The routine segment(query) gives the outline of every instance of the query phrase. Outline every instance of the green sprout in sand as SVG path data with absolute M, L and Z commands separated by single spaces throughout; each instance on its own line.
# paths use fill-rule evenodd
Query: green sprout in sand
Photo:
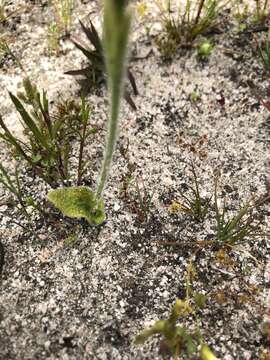
M 123 82 L 126 71 L 126 61 L 128 40 L 131 18 L 130 14 L 126 6 L 126 0 L 106 0 L 104 4 L 104 10 L 103 33 L 104 35 L 103 42 L 107 73 L 108 77 L 108 87 L 110 95 L 110 114 L 107 133 L 107 138 L 102 167 L 101 168 L 99 182 L 95 192 L 87 187 L 81 186 L 62 188 L 50 191 L 47 198 L 66 216 L 79 218 L 84 217 L 90 224 L 99 225 L 105 220 L 104 203 L 102 198 L 102 194 L 108 177 L 114 151 L 117 139 L 119 113 L 121 100 L 123 92 Z

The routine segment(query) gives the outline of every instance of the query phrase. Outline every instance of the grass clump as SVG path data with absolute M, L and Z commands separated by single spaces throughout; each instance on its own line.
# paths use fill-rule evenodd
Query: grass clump
M 154 191 L 148 191 L 145 186 L 144 182 L 141 180 L 139 181 L 130 174 L 123 178 L 122 189 L 122 197 L 125 202 L 131 211 L 136 214 L 140 222 L 148 222 L 153 207 L 153 203 Z
M 47 29 L 48 51 L 50 56 L 54 55 L 59 56 L 60 52 L 60 42 L 61 38 L 66 38 L 70 36 L 70 32 L 72 24 L 72 14 L 74 7 L 74 0 L 52 0 L 51 4 L 53 13 L 53 20 L 47 25 Z
M 199 222 L 203 222 L 205 218 L 208 213 L 210 206 L 211 199 L 204 199 L 202 196 L 196 171 L 194 166 L 192 163 L 191 168 L 192 177 L 194 185 L 187 188 L 190 192 L 189 197 L 182 192 L 180 192 L 182 199 L 183 197 L 183 202 L 174 202 L 170 205 L 169 210 L 172 213 L 183 212 L 187 214 L 192 216 L 194 220 Z
M 200 0 L 193 2 L 191 0 L 187 0 L 183 10 L 180 4 L 177 6 L 177 15 L 175 15 L 174 4 L 171 0 L 165 3 L 160 0 L 156 2 L 160 11 L 160 15 L 163 26 L 163 32 L 157 39 L 157 44 L 162 56 L 169 57 L 175 53 L 179 47 L 190 47 L 196 38 L 200 35 L 212 29 L 215 25 L 219 14 L 224 5 L 222 5 L 216 0 Z
M 219 205 L 220 200 L 218 194 L 218 185 L 219 175 L 215 176 L 212 196 L 206 199 L 203 198 L 200 190 L 197 175 L 194 166 L 192 165 L 191 169 L 194 185 L 193 187 L 188 186 L 188 188 L 190 195 L 180 192 L 183 199 L 183 201 L 173 201 L 168 209 L 170 213 L 176 214 L 182 212 L 192 216 L 193 220 L 203 223 L 207 215 L 210 219 L 212 214 L 216 224 L 216 231 L 215 242 L 224 243 L 230 245 L 235 245 L 244 242 L 248 237 L 255 236 L 264 235 L 260 230 L 262 219 L 258 217 L 255 211 L 260 206 L 267 202 L 269 198 L 269 194 L 268 193 L 256 200 L 253 196 L 236 214 L 232 215 L 229 214 L 229 209 L 227 205 L 227 201 L 225 197 L 221 200 L 222 206 Z
M 60 34 L 66 36 L 68 36 L 71 28 L 72 22 L 72 13 L 74 6 L 74 0 L 52 0 L 52 4 L 55 21 L 56 24 Z
M 221 210 L 218 204 L 218 178 L 215 178 L 214 193 L 214 205 L 216 225 L 216 229 L 217 231 L 216 235 L 217 241 L 223 243 L 227 243 L 230 245 L 235 245 L 241 243 L 248 237 L 253 236 L 257 236 L 262 233 L 259 232 L 259 227 L 262 221 L 256 220 L 255 214 L 253 216 L 253 211 L 256 207 L 256 201 L 253 205 L 252 203 L 254 199 L 249 200 L 245 205 L 241 207 L 239 211 L 234 215 L 230 217 L 228 215 L 228 210 L 226 200 L 226 198 L 223 199 L 223 202 Z
M 5 0 L 1 0 L 0 3 L 0 24 L 6 20 L 6 12 L 5 10 L 6 2 Z
M 265 24 L 269 19 L 269 0 L 256 0 L 248 1 L 238 0 L 234 0 L 232 3 L 233 7 L 233 11 L 234 17 L 238 23 L 238 31 L 244 31 L 251 27 L 257 27 Z
M 30 232 L 32 232 L 33 223 L 30 214 L 29 209 L 31 208 L 37 211 L 42 217 L 47 216 L 46 212 L 43 206 L 31 196 L 26 196 L 24 187 L 23 189 L 23 184 L 20 178 L 19 170 L 17 164 L 13 172 L 9 169 L 5 168 L 0 162 L 0 183 L 12 196 L 12 200 L 5 203 L 14 205 L 17 209 L 19 214 L 24 216 L 30 226 Z M 11 222 L 18 225 L 28 231 L 28 229 L 13 217 L 11 218 Z
M 255 6 L 255 10 L 253 16 L 253 22 L 255 23 L 259 23 L 263 22 L 267 20 L 269 16 L 269 0 L 254 0 Z

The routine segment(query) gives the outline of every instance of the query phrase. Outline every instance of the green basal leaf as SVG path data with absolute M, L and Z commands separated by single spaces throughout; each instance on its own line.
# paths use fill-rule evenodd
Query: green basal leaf
M 102 199 L 96 199 L 96 194 L 86 187 L 80 186 L 76 187 L 62 188 L 50 191 L 48 195 L 48 199 L 66 216 L 77 218 L 85 218 L 89 223 L 94 225 L 98 225 L 104 222 L 105 218 L 104 203 Z

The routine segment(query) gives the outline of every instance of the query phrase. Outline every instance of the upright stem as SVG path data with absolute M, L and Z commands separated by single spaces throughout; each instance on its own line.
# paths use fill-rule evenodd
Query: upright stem
M 199 4 L 199 5 L 196 17 L 194 22 L 194 26 L 197 25 L 200 17 L 201 13 L 205 0 L 201 0 Z
M 109 172 L 118 134 L 118 121 L 121 99 L 123 92 L 123 82 L 126 69 L 126 56 L 128 40 L 128 36 L 130 25 L 130 16 L 125 7 L 125 1 L 106 0 L 104 8 L 104 39 L 103 39 L 107 73 L 108 77 L 108 87 L 110 94 L 110 114 L 108 126 L 106 146 L 105 149 L 103 162 L 100 174 L 100 177 L 96 193 L 96 198 L 99 199 L 102 195 Z
M 120 96 L 118 95 L 120 92 L 120 84 L 115 84 L 111 90 L 111 101 L 110 120 L 108 126 L 108 133 L 106 146 L 104 156 L 102 168 L 98 186 L 96 193 L 96 198 L 100 198 L 104 188 L 109 172 L 111 164 L 112 158 L 116 143 L 117 139 L 118 131 L 118 117 L 120 105 Z

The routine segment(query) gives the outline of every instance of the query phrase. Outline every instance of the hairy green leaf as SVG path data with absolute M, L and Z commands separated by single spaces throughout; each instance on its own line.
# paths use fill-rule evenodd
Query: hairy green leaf
M 87 188 L 88 187 L 79 186 L 78 187 L 62 188 L 50 191 L 48 195 L 48 199 L 66 216 L 77 218 L 84 218 L 91 224 L 98 225 L 105 221 L 104 203 L 102 199 L 97 199 L 94 192 Z

